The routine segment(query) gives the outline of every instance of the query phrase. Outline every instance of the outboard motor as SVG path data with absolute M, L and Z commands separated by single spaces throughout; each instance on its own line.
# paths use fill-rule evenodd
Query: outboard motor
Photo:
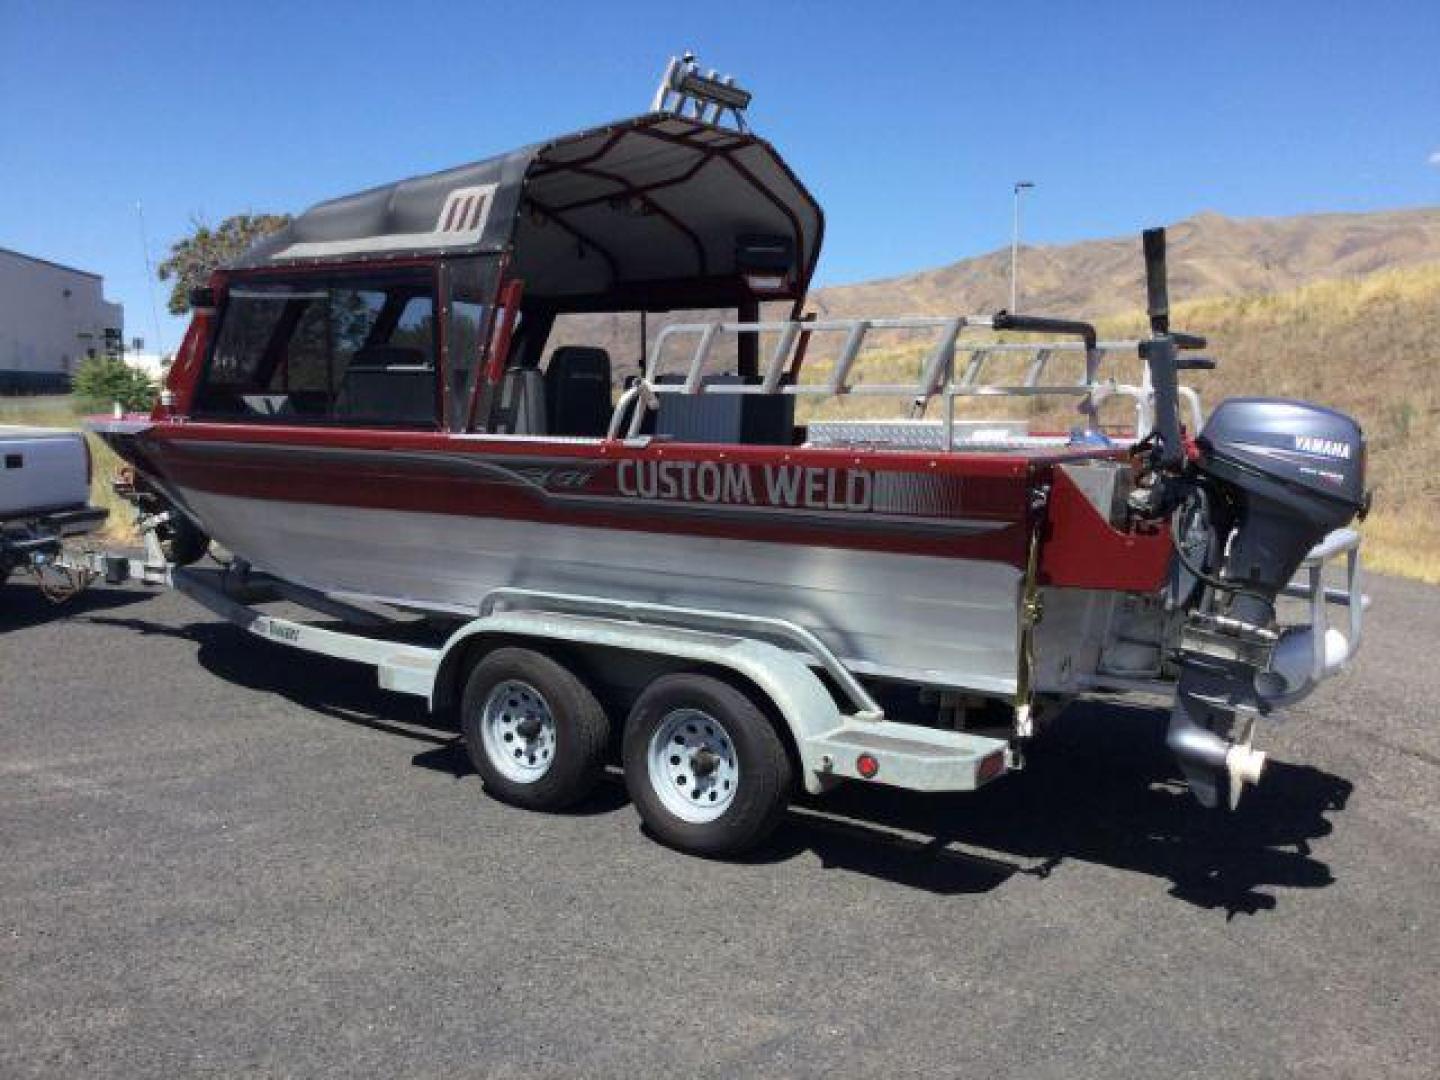
M 1276 629 L 1276 600 L 1314 545 L 1367 510 L 1363 431 L 1352 418 L 1324 407 L 1284 399 L 1233 398 L 1219 404 L 1192 445 L 1185 444 L 1178 420 L 1177 370 L 1214 366 L 1208 360 L 1181 360 L 1180 351 L 1205 345 L 1203 339 L 1169 331 L 1162 229 L 1144 234 L 1152 337 L 1143 347 L 1155 393 L 1155 429 L 1140 446 L 1145 468 L 1130 505 L 1143 518 L 1171 517 L 1178 560 L 1195 587 L 1180 635 L 1178 687 L 1167 738 L 1197 799 L 1206 806 L 1217 806 L 1223 790 L 1232 809 L 1244 785 L 1258 780 L 1265 756 L 1249 746 L 1255 719 L 1277 704 L 1300 697 L 1308 688 L 1308 663 L 1314 648 L 1309 629 L 1282 634 Z
M 1345 526 L 1364 509 L 1365 445 L 1359 423 L 1342 413 L 1309 403 L 1269 398 L 1234 398 L 1223 401 L 1212 413 L 1199 436 L 1197 470 L 1231 498 L 1238 517 L 1230 551 L 1225 555 L 1224 576 L 1272 596 L 1290 580 L 1306 553 L 1330 531 Z

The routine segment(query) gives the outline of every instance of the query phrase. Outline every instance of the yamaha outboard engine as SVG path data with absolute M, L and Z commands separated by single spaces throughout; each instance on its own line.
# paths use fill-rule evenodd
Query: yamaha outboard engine
M 1177 370 L 1214 366 L 1209 360 L 1181 359 L 1181 351 L 1205 345 L 1203 339 L 1169 331 L 1163 229 L 1144 234 L 1152 336 L 1143 346 L 1155 393 L 1155 429 L 1138 448 L 1144 456 L 1144 475 L 1131 497 L 1131 508 L 1143 518 L 1171 518 L 1177 556 L 1191 591 L 1179 644 L 1179 681 L 1167 739 L 1196 797 L 1206 806 L 1219 805 L 1222 791 L 1233 809 L 1244 784 L 1257 781 L 1265 756 L 1249 746 L 1254 720 L 1277 703 L 1300 696 L 1305 677 L 1288 658 L 1307 659 L 1314 651 L 1309 629 L 1281 635 L 1276 626 L 1276 600 L 1313 546 L 1366 511 L 1364 437 L 1358 424 L 1348 416 L 1316 405 L 1282 399 L 1238 398 L 1222 401 L 1192 444 L 1186 445 L 1178 420 Z
M 1360 427 L 1352 418 L 1321 406 L 1284 399 L 1236 398 L 1224 400 L 1213 412 L 1198 438 L 1198 471 L 1231 497 L 1238 516 L 1233 541 L 1223 565 L 1224 577 L 1273 596 L 1291 577 L 1309 549 L 1330 531 L 1348 524 L 1364 507 L 1365 445 Z

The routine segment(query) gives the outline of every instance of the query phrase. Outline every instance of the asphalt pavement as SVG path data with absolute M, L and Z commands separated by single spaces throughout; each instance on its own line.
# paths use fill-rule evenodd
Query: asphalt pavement
M 1202 812 L 1183 793 L 1160 743 L 1164 716 L 1139 708 L 1087 706 L 1069 713 L 1025 771 L 973 796 L 926 797 L 859 787 L 795 808 L 771 845 L 744 862 L 709 862 L 669 851 L 644 836 L 617 777 L 575 813 L 545 817 L 508 808 L 486 797 L 447 721 L 428 718 L 420 701 L 375 690 L 373 673 L 252 639 L 177 594 L 103 588 L 55 609 L 25 582 L 0 586 L 0 1076 L 716 1076 L 901 1075 L 1001 1077 L 1436 1076 L 1440 1071 L 1440 589 L 1375 578 L 1367 643 L 1353 671 L 1323 688 L 1260 740 L 1274 754 L 1266 778 L 1232 818 Z

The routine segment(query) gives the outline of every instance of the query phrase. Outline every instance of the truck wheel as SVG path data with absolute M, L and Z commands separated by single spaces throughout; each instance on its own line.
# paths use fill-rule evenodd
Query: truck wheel
M 775 828 L 787 805 L 791 782 L 791 764 L 773 724 L 744 693 L 715 678 L 690 672 L 660 676 L 642 693 L 629 715 L 623 739 L 624 772 L 629 793 L 647 827 L 661 841 L 680 850 L 706 855 L 734 855 L 760 842 Z
M 535 810 L 559 810 L 587 796 L 601 778 L 609 733 L 609 719 L 593 694 L 570 670 L 543 654 L 523 648 L 499 648 L 477 663 L 468 680 L 462 704 L 462 727 L 467 750 L 488 791 L 505 802 Z

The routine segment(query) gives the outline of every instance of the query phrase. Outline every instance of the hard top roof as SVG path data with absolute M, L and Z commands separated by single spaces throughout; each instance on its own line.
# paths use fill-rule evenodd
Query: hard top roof
M 665 112 L 650 113 L 524 147 L 486 160 L 382 186 L 315 205 L 231 264 L 236 269 L 324 264 L 426 255 L 511 254 L 513 272 L 525 280 L 528 295 L 563 297 L 624 293 L 634 286 L 661 283 L 736 285 L 741 279 L 735 256 L 737 238 L 749 235 L 788 236 L 795 254 L 791 286 L 783 295 L 802 296 L 818 258 L 823 229 L 822 209 L 772 147 L 756 135 Z

